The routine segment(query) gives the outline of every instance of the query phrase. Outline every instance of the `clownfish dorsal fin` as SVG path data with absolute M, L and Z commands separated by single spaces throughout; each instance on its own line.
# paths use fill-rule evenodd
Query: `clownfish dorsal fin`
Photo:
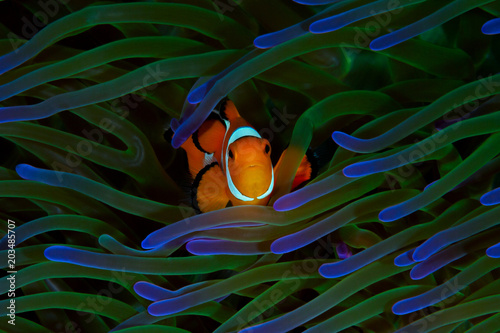
M 226 98 L 221 102 L 219 112 L 220 117 L 225 120 L 232 121 L 237 118 L 241 117 L 234 104 L 232 101 Z
M 201 125 L 199 129 L 192 134 L 181 146 L 186 152 L 189 166 L 189 170 L 192 176 L 194 177 L 208 164 L 212 163 L 212 160 L 208 161 L 206 156 L 214 153 L 220 151 L 226 131 L 226 126 L 220 116 L 215 113 L 212 113 L 205 122 Z
M 229 201 L 229 197 L 227 195 L 227 183 L 224 175 L 218 163 L 214 161 L 213 163 L 206 165 L 196 176 L 192 186 L 191 194 L 193 206 L 197 211 L 203 213 L 220 209 L 225 208 Z
M 226 130 L 226 125 L 221 121 L 220 117 L 214 114 L 210 114 L 212 115 L 202 124 L 198 130 L 194 132 L 192 136 L 193 142 L 197 149 L 202 152 L 206 154 L 211 154 L 218 150 L 222 144 Z

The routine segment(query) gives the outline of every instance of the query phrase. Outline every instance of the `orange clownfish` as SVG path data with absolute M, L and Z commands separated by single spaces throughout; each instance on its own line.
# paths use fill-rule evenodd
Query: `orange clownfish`
M 192 183 L 191 192 L 192 205 L 198 212 L 207 212 L 223 208 L 230 204 L 234 206 L 241 205 L 266 205 L 271 197 L 274 188 L 275 174 L 283 156 L 283 154 L 274 168 L 270 157 L 271 149 L 269 141 L 261 136 L 246 120 L 241 117 L 232 101 L 225 99 L 219 111 L 214 110 L 210 116 L 202 125 L 181 147 L 186 151 L 190 172 L 194 179 Z M 310 179 L 312 172 L 311 165 L 306 155 L 304 156 L 293 183 L 293 188 Z

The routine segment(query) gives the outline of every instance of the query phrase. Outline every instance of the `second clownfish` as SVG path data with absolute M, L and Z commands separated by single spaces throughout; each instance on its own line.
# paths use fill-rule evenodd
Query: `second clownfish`
M 273 192 L 277 168 L 282 160 L 283 154 L 274 168 L 270 157 L 271 149 L 269 141 L 261 136 L 248 122 L 241 117 L 232 101 L 226 99 L 218 112 L 214 110 L 210 116 L 202 125 L 181 147 L 186 151 L 190 172 L 194 179 L 192 184 L 191 195 L 193 207 L 200 212 L 207 212 L 223 208 L 230 204 L 234 206 L 241 205 L 266 205 Z M 312 171 L 311 164 L 305 155 L 295 176 L 292 186 L 294 188 L 311 178 Z

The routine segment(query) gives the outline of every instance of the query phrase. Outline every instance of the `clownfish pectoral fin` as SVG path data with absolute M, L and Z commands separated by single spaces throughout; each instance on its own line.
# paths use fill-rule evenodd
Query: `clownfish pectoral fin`
M 229 197 L 227 195 L 227 182 L 223 173 L 218 163 L 214 161 L 213 163 L 206 165 L 197 175 L 193 183 L 192 192 L 191 191 L 193 207 L 198 211 L 203 213 L 220 209 L 225 208 L 229 201 Z
M 224 119 L 230 121 L 240 117 L 240 115 L 232 101 L 226 98 L 226 99 L 222 100 L 220 106 L 219 110 L 219 114 L 223 120 Z

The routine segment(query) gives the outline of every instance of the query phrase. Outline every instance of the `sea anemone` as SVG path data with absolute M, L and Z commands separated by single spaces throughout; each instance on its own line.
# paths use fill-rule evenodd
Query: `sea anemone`
M 0 2 L 3 38 L 0 42 L 0 134 L 2 147 L 0 181 L 2 228 L 1 251 L 7 276 L 0 282 L 3 295 L 0 329 L 9 332 L 303 332 L 497 332 L 500 324 L 500 64 L 500 1 L 488 0 L 299 0 L 190 0 L 122 3 L 69 0 Z M 274 164 L 287 147 L 269 206 L 236 206 L 196 215 L 188 196 L 193 178 L 180 145 L 193 134 L 226 95 L 271 145 Z M 293 177 L 305 153 L 314 157 L 317 176 L 292 192 Z

